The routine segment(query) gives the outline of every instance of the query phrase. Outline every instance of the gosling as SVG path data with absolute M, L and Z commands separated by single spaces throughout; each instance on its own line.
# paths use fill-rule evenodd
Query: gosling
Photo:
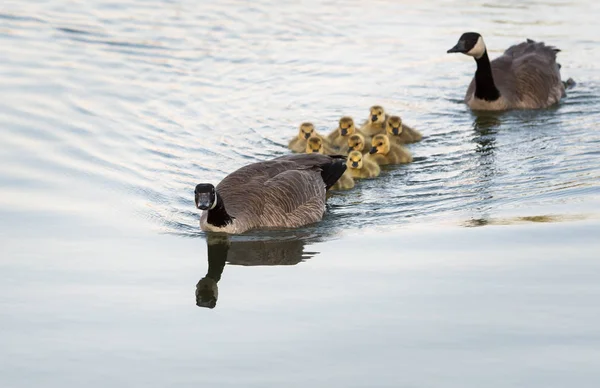
M 389 137 L 385 134 L 379 134 L 372 138 L 372 147 L 369 154 L 373 155 L 375 161 L 380 165 L 404 164 L 412 162 L 413 158 L 408 150 L 400 145 L 391 143 Z
M 414 143 L 422 140 L 422 134 L 416 130 L 404 124 L 399 116 L 390 116 L 387 121 L 386 126 L 386 131 L 391 140 L 397 144 L 405 144 Z
M 354 179 L 374 178 L 380 175 L 380 169 L 379 165 L 368 157 L 369 155 L 364 155 L 359 151 L 351 151 L 348 155 L 347 161 L 347 165 L 348 169 L 345 171 L 349 171 Z

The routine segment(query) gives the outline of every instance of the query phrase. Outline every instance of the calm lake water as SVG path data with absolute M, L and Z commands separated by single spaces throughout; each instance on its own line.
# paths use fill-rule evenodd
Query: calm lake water
M 464 1 L 287 2 L 263 1 L 182 2 L 129 0 L 121 2 L 45 1 L 7 1 L 0 8 L 0 387 L 157 387 L 208 384 L 218 387 L 597 387 L 600 382 L 600 42 L 597 25 L 600 2 L 510 1 L 501 4 Z M 343 114 L 362 122 L 373 104 L 380 104 L 423 132 L 424 141 L 410 146 L 416 162 L 387 170 L 377 179 L 361 183 L 353 190 L 332 194 L 324 222 L 295 231 L 251 233 L 208 248 L 193 203 L 193 188 L 200 181 L 216 182 L 242 165 L 288 153 L 286 146 L 301 121 L 312 120 L 320 131 L 329 132 Z M 558 107 L 542 111 L 475 115 L 461 102 L 476 65 L 471 58 L 445 53 L 465 30 L 482 32 L 492 57 L 527 37 L 560 47 L 563 79 L 571 77 L 578 83 Z M 214 309 L 196 307 L 196 283 L 206 275 L 218 280 L 218 300 Z

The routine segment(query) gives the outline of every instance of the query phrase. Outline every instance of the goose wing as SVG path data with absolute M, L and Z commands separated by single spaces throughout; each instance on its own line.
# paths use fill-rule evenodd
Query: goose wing
M 517 102 L 522 107 L 528 108 L 549 106 L 558 101 L 564 94 L 564 87 L 561 81 L 559 67 L 556 61 L 556 55 L 560 50 L 554 47 L 546 45 L 542 42 L 537 42 L 528 39 L 527 41 L 508 48 L 503 55 L 492 62 L 492 69 L 495 82 L 500 91 L 510 102 Z

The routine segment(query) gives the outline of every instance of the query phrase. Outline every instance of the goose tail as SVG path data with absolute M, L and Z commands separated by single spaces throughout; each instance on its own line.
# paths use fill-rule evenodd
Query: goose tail
M 326 185 L 326 189 L 329 190 L 339 179 L 343 175 L 347 168 L 346 163 L 346 157 L 342 155 L 329 155 L 333 159 L 329 162 L 320 165 L 321 171 L 321 175 L 323 180 Z

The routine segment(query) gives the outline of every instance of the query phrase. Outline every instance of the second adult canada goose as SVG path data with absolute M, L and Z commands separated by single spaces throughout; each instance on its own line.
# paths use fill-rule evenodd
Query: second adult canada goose
M 529 109 L 546 108 L 556 103 L 566 95 L 564 86 L 560 74 L 560 65 L 556 63 L 556 55 L 560 50 L 554 47 L 528 39 L 524 42 L 510 47 L 499 57 L 490 62 L 485 44 L 481 35 L 475 32 L 467 32 L 462 35 L 456 45 L 446 52 L 451 53 L 461 53 L 474 57 L 477 64 L 477 70 L 467 90 L 464 101 L 472 110 L 488 110 Z
M 195 203 L 197 208 L 203 211 L 200 220 L 201 230 L 238 234 L 254 228 L 292 228 L 320 221 L 325 211 L 326 191 L 334 185 L 347 169 L 344 156 L 330 156 L 318 154 L 293 154 L 244 166 L 225 177 L 216 187 L 208 183 L 198 184 L 195 189 Z

